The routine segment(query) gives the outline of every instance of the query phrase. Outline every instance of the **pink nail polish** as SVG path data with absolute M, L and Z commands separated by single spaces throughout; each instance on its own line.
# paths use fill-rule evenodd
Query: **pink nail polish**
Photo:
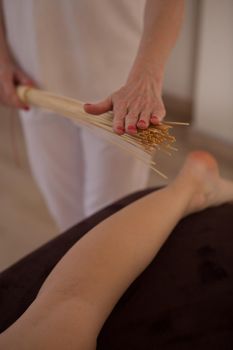
M 147 127 L 146 123 L 144 122 L 146 121 L 139 121 L 137 125 L 140 129 L 146 129 Z
M 127 132 L 130 134 L 136 134 L 137 132 L 137 128 L 134 126 L 130 125 L 129 127 L 128 125 Z
M 122 127 L 118 126 L 117 128 L 116 126 L 116 131 L 122 133 L 126 132 L 124 131 L 126 130 Z
M 151 122 L 154 123 L 158 124 L 160 121 L 158 117 L 156 116 L 152 116 L 151 118 Z
M 133 130 L 131 131 L 136 130 L 136 127 L 132 125 L 129 125 L 128 128 L 128 130 Z

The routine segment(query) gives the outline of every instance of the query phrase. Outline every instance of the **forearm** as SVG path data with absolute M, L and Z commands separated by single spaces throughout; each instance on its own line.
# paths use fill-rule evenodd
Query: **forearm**
M 165 65 L 169 55 L 176 41 L 182 23 L 184 8 L 184 0 L 147 0 L 145 8 L 144 19 L 144 27 L 142 36 L 137 55 L 132 69 L 131 74 L 136 73 L 134 72 L 143 68 L 146 69 L 151 73 L 160 81 L 162 80 L 164 72 Z
M 28 75 L 24 73 L 15 60 L 10 48 L 8 46 L 4 24 L 4 20 L 3 5 L 1 0 L 0 1 L 0 103 L 7 106 L 17 108 L 28 110 L 28 106 L 21 102 L 17 94 L 16 89 L 16 85 L 34 85 L 33 81 L 32 81 Z
M 114 115 L 113 122 L 113 128 L 115 132 L 121 135 L 125 132 L 129 134 L 136 134 L 139 129 L 147 129 L 150 124 L 156 125 L 164 119 L 166 112 L 162 97 L 162 87 L 165 65 L 170 52 L 176 41 L 182 20 L 184 7 L 184 0 L 147 0 L 145 8 L 144 21 L 144 27 L 138 51 L 125 83 L 120 89 L 112 94 L 104 100 L 94 104 L 87 104 L 83 107 L 87 113 L 99 115 L 108 111 L 113 110 Z
M 10 54 L 6 40 L 6 35 L 4 25 L 4 21 L 3 10 L 2 1 L 0 0 L 0 62 L 4 63 L 6 61 L 9 59 Z

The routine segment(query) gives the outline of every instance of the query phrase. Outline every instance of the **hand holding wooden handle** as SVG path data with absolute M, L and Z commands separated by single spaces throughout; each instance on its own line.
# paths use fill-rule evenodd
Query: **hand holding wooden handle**
M 175 141 L 175 137 L 170 135 L 168 131 L 172 128 L 171 124 L 188 125 L 187 123 L 171 122 L 164 122 L 163 124 L 155 126 L 151 126 L 146 130 L 138 130 L 138 134 L 132 135 L 124 134 L 120 136 L 113 131 L 113 119 L 112 112 L 105 113 L 101 115 L 91 115 L 86 113 L 83 108 L 83 103 L 77 100 L 53 94 L 42 90 L 27 86 L 19 86 L 17 89 L 17 93 L 19 97 L 24 103 L 46 109 L 56 113 L 59 116 L 63 116 L 85 127 L 94 131 L 98 131 L 99 135 L 124 150 L 134 155 L 133 156 L 142 161 L 161 176 L 167 178 L 166 176 L 155 168 L 155 162 L 149 157 L 153 154 L 154 150 L 162 150 L 169 154 L 173 151 L 178 150 L 171 145 Z

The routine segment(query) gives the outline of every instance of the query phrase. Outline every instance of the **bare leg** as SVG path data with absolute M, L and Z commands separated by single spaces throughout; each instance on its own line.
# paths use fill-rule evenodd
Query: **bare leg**
M 192 212 L 198 211 L 210 206 L 233 200 L 233 183 L 219 177 L 217 165 L 214 159 L 205 152 L 195 152 L 188 157 L 184 166 L 174 182 L 166 188 L 151 194 L 141 199 L 104 221 L 93 229 L 76 244 L 71 249 L 56 266 L 43 285 L 38 296 L 23 316 L 4 332 L 0 338 L 0 349 L 71 349 L 94 349 L 97 336 L 104 322 L 121 295 L 131 283 L 145 268 L 152 260 L 175 226 L 182 217 Z

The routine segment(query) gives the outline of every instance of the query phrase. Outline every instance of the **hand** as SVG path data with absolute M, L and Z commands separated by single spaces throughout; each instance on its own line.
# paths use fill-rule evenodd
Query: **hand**
M 1 103 L 7 106 L 28 110 L 29 108 L 24 103 L 20 101 L 19 97 L 17 96 L 16 89 L 17 85 L 30 85 L 30 86 L 34 85 L 33 81 L 9 58 L 9 59 L 0 62 L 0 103 Z
M 137 128 L 142 129 L 147 129 L 150 123 L 155 125 L 161 122 L 165 115 L 165 109 L 161 95 L 162 86 L 161 82 L 154 78 L 152 73 L 144 71 L 139 74 L 132 74 L 129 78 L 125 85 L 106 99 L 96 104 L 85 104 L 84 109 L 87 113 L 97 115 L 113 110 L 114 115 L 113 124 L 113 128 L 116 133 L 121 134 L 125 132 L 129 134 L 137 134 Z

